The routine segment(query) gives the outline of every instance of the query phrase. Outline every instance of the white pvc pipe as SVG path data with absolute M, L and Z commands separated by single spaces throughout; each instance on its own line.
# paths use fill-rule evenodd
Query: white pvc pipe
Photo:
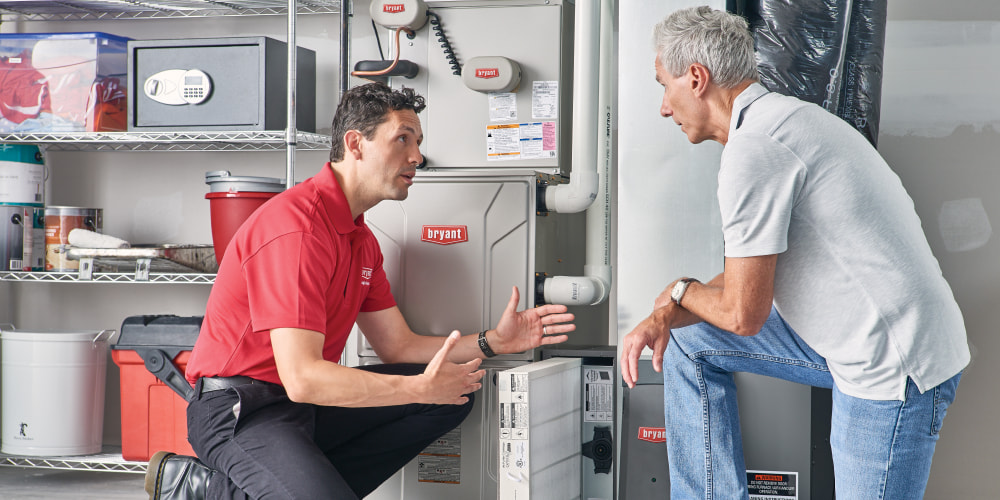
M 546 207 L 552 211 L 562 213 L 576 213 L 587 209 L 596 199 L 599 181 L 597 171 L 597 145 L 594 139 L 598 112 L 595 106 L 598 96 L 600 9 L 600 0 L 578 0 L 575 6 L 574 57 L 572 120 L 572 169 L 570 183 L 546 188 L 545 197 Z
M 610 90 L 612 21 L 613 17 L 611 0 L 577 0 L 575 7 L 573 114 L 573 166 L 569 183 L 547 187 L 545 194 L 546 207 L 554 212 L 571 213 L 587 210 L 587 230 L 585 276 L 546 278 L 543 284 L 543 295 L 546 302 L 567 305 L 594 305 L 602 303 L 609 297 L 612 272 L 610 264 L 611 219 L 608 181 L 611 177 L 611 121 Z
M 612 273 L 610 258 L 610 247 L 613 236 L 611 229 L 612 222 L 609 186 L 613 175 L 612 148 L 612 126 L 611 89 L 613 29 L 613 9 L 612 0 L 600 0 L 598 86 L 596 133 L 596 166 L 599 182 L 595 203 L 588 209 L 586 216 L 587 237 L 585 274 L 602 280 L 609 293 Z M 602 302 L 608 295 L 601 297 Z

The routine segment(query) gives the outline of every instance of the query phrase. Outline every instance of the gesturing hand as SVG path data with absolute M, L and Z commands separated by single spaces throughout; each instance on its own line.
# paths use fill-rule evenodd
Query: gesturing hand
M 519 302 L 519 292 L 516 286 L 512 289 L 512 295 L 496 328 L 496 339 L 488 339 L 491 345 L 497 353 L 515 353 L 545 345 L 565 342 L 569 337 L 565 334 L 576 329 L 573 323 L 574 315 L 568 312 L 565 305 L 548 304 L 518 312 L 516 309 Z
M 465 363 L 459 364 L 448 361 L 449 354 L 461 336 L 458 331 L 453 331 L 446 339 L 441 347 L 424 370 L 422 376 L 426 383 L 422 385 L 422 402 L 430 404 L 465 404 L 469 399 L 465 395 L 480 389 L 482 385 L 480 381 L 486 372 L 478 369 L 482 360 L 477 358 Z

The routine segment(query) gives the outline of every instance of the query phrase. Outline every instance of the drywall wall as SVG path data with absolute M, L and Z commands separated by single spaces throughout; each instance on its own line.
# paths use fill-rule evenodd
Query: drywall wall
M 716 8 L 725 8 L 725 2 L 630 0 L 619 2 L 619 24 L 619 29 L 618 154 L 618 198 L 617 321 L 619 340 L 651 312 L 654 300 L 670 282 L 685 275 L 707 281 L 723 271 L 723 241 L 716 189 L 722 146 L 710 140 L 694 146 L 672 120 L 659 115 L 664 88 L 655 81 L 652 27 L 674 10 L 707 3 Z M 746 461 L 750 469 L 799 472 L 800 499 L 810 499 L 810 387 L 750 374 L 738 374 L 737 380 Z M 622 441 L 636 436 L 623 435 Z
M 995 432 L 996 415 L 1000 412 L 1000 401 L 995 396 L 995 381 L 1000 375 L 1000 335 L 1000 244 L 992 230 L 1000 221 L 1000 103 L 995 84 L 1000 78 L 1000 3 L 965 0 L 943 3 L 922 0 L 889 3 L 884 70 L 882 116 L 879 150 L 900 177 L 910 193 L 933 250 L 963 312 L 974 359 L 963 376 L 955 404 L 949 410 L 941 434 L 925 499 L 994 499 L 998 493 L 992 477 L 1000 451 L 1000 434 Z
M 1000 3 L 964 0 L 942 3 L 929 0 L 890 2 L 886 37 L 879 148 L 911 194 L 930 243 L 965 315 L 974 358 L 962 381 L 957 400 L 946 418 L 925 499 L 993 499 L 998 495 L 990 479 L 993 465 L 1000 456 L 1000 435 L 992 431 L 1000 406 L 993 381 L 1000 376 L 1000 306 L 1000 245 L 993 233 L 1000 221 L 1000 98 L 995 86 L 1000 79 Z M 685 274 L 705 279 L 721 269 L 721 235 L 705 228 L 718 226 L 716 202 L 712 189 L 719 153 L 709 145 L 690 146 L 671 122 L 656 115 L 661 91 L 652 80 L 652 57 L 648 31 L 655 20 L 687 2 L 619 3 L 622 25 L 636 28 L 620 32 L 619 117 L 619 202 L 618 317 L 619 336 L 623 336 L 648 313 L 652 300 L 667 282 Z

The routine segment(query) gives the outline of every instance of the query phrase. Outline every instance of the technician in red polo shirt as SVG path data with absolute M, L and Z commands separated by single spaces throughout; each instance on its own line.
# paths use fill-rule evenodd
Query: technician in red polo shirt
M 228 245 L 209 299 L 200 335 L 187 366 L 187 378 L 196 391 L 188 410 L 189 440 L 200 459 L 161 452 L 150 460 L 145 487 L 153 499 L 180 498 L 242 499 L 246 498 L 347 499 L 364 497 L 420 452 L 424 447 L 462 422 L 472 408 L 472 393 L 481 387 L 481 358 L 565 341 L 575 327 L 565 306 L 552 305 L 516 312 L 519 296 L 516 287 L 497 327 L 477 335 L 440 337 L 420 336 L 411 331 L 391 296 L 377 241 L 364 222 L 363 213 L 383 200 L 405 200 L 422 157 L 418 147 L 423 138 L 418 114 L 424 107 L 424 99 L 409 89 L 395 90 L 376 82 L 351 89 L 343 96 L 334 119 L 331 159 L 317 175 L 273 198 L 250 216 Z M 385 365 L 351 368 L 337 364 L 353 324 L 357 323 Z

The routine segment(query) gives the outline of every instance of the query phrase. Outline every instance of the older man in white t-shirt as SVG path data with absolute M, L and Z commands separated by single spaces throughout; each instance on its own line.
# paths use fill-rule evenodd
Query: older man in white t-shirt
M 812 103 L 769 92 L 758 83 L 752 37 L 743 18 L 703 6 L 676 12 L 659 24 L 655 32 L 657 81 L 665 88 L 660 114 L 675 121 L 693 144 L 712 139 L 724 145 L 718 191 L 725 241 L 725 272 L 705 284 L 687 277 L 670 284 L 657 300 L 653 312 L 622 340 L 622 379 L 633 387 L 638 357 L 646 345 L 654 350 L 654 368 L 663 371 L 672 498 L 748 498 L 733 372 L 752 372 L 833 390 L 832 446 L 838 499 L 922 499 L 944 414 L 954 398 L 961 372 L 970 360 L 963 317 L 924 236 L 912 202 L 898 178 L 868 141 L 847 123 Z

